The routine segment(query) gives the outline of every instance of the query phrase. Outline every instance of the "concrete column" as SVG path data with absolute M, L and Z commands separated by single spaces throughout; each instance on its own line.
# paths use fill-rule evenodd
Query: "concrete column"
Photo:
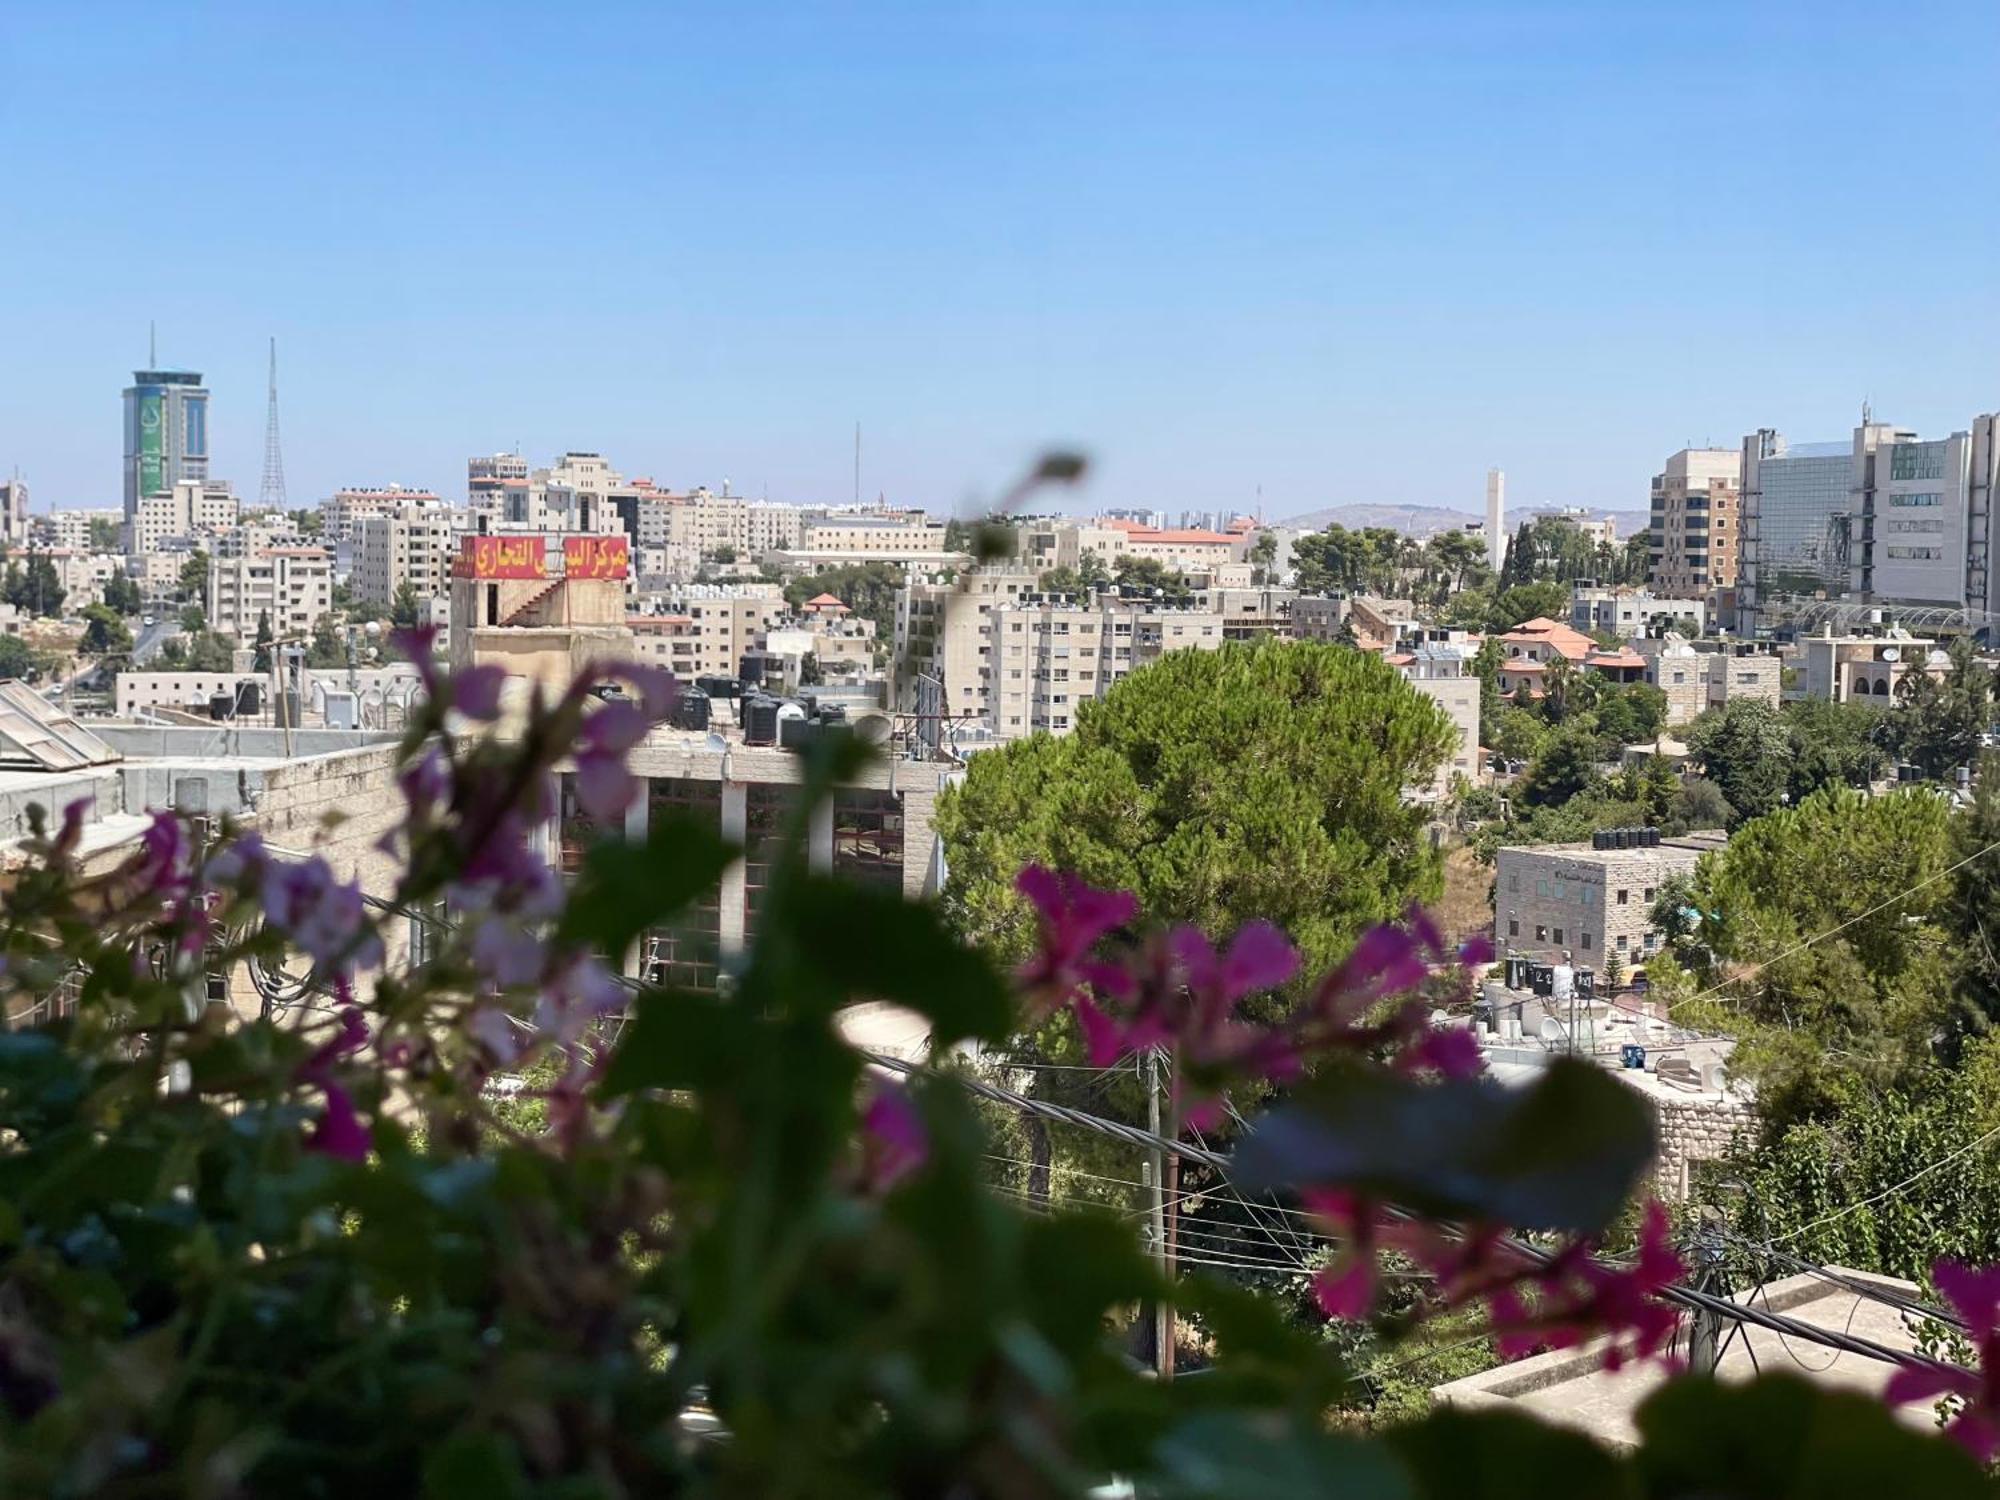
M 742 952 L 745 941 L 745 874 L 743 861 L 739 859 L 730 864 L 721 877 L 719 895 L 719 947 L 726 957 Z M 741 783 L 724 781 L 721 786 L 720 831 L 724 840 L 740 845 L 745 842 L 747 831 L 747 786 Z
M 547 778 L 546 796 L 551 810 L 550 816 L 541 823 L 537 834 L 540 845 L 539 852 L 545 863 L 553 869 L 559 864 L 561 844 L 560 834 L 561 798 L 560 776 L 550 773 Z
M 650 812 L 650 778 L 640 777 L 640 792 L 634 802 L 627 810 L 624 823 L 624 833 L 628 842 L 643 844 L 648 836 Z M 643 978 L 646 941 L 643 934 L 625 958 L 624 971 L 628 977 Z
M 833 866 L 834 811 L 833 798 L 829 796 L 813 807 L 810 815 L 808 833 L 808 868 L 815 873 L 830 873 Z

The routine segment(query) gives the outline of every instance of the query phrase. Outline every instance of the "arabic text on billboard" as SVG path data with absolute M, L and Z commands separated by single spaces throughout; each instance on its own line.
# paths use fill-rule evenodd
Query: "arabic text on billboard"
M 157 494 L 167 490 L 164 456 L 164 396 L 158 392 L 148 392 L 139 397 L 139 472 L 138 487 L 141 494 Z
M 628 562 L 628 540 L 622 536 L 565 536 L 563 544 L 566 576 L 573 578 L 621 579 L 627 576 Z
M 477 535 L 464 537 L 456 571 L 459 576 L 483 579 L 538 579 L 545 576 L 545 549 L 541 536 Z

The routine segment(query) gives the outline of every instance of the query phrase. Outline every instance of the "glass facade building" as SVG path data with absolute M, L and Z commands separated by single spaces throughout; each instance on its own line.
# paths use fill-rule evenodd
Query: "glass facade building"
M 124 391 L 124 507 L 128 520 L 135 514 L 140 498 L 171 494 L 175 485 L 188 480 L 204 484 L 208 478 L 208 427 L 206 416 L 209 394 L 197 372 L 168 370 L 136 370 L 133 384 Z

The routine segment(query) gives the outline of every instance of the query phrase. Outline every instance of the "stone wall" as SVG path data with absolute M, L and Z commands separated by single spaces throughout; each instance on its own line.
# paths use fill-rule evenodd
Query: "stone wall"
M 1654 1167 L 1655 1191 L 1668 1202 L 1684 1201 L 1688 1196 L 1694 1163 L 1718 1159 L 1726 1154 L 1737 1139 L 1749 1139 L 1756 1129 L 1756 1113 L 1751 1101 L 1731 1094 L 1701 1093 L 1679 1098 L 1654 1096 L 1660 1126 L 1660 1150 Z

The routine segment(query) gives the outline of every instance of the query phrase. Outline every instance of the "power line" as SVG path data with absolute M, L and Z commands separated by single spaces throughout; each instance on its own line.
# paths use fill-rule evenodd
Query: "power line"
M 1754 977 L 1765 969 L 1810 948 L 1867 918 L 1876 915 L 1919 891 L 1947 877 L 1984 856 L 2000 849 L 2000 840 L 1995 840 L 1984 847 L 1830 929 L 1804 941 L 1770 958 L 1753 964 L 1746 972 L 1732 976 L 1691 997 L 1688 1003 L 1711 998 L 1730 985 Z
M 1965 1373 L 1961 1367 L 1912 1351 L 1897 1350 L 1842 1330 L 1838 1332 L 1682 1284 L 1664 1287 L 1655 1294 L 1659 1299 L 1692 1311 L 1701 1311 L 1879 1361 L 1907 1367 Z M 879 1053 L 862 1052 L 867 1062 L 900 1074 L 939 1077 L 1009 1107 L 1028 1110 L 1152 1150 L 1168 1152 L 1207 1165 L 1226 1176 L 1227 1158 L 1210 1150 L 1063 1107 L 1036 1100 L 961 1075 Z M 1499 1241 L 1510 1252 L 1546 1269 L 1555 1265 L 1555 1256 L 1511 1235 Z M 1415 1217 L 1393 1206 L 1389 1211 L 1401 1218 Z
M 1773 1246 L 1790 1243 L 1812 1230 L 1837 1221 L 1863 1208 L 1871 1206 L 1899 1193 L 1923 1178 L 1965 1156 L 2000 1135 L 2000 1126 L 1995 1126 L 1970 1143 L 1927 1165 L 1903 1180 L 1867 1198 L 1811 1222 L 1772 1242 Z

